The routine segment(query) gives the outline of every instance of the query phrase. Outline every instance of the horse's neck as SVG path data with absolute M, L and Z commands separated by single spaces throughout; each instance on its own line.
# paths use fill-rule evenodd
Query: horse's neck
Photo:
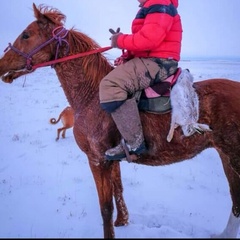
M 73 108 L 74 109 L 82 109 L 86 108 L 91 104 L 99 104 L 99 95 L 98 91 L 99 87 L 99 84 L 93 84 L 92 81 L 85 79 L 85 75 L 81 68 L 77 67 L 72 67 L 68 63 L 64 63 L 60 67 L 56 67 L 55 70 L 56 72 L 64 92 L 69 103 Z

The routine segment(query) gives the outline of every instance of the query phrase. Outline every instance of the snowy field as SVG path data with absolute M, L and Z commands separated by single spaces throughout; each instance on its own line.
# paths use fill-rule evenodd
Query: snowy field
M 0 234 L 1 238 L 103 238 L 102 222 L 95 185 L 86 156 L 77 146 L 73 136 L 72 129 L 67 130 L 66 138 L 55 141 L 57 130 L 62 124 L 50 125 L 49 119 L 57 116 L 68 104 L 59 82 L 52 68 L 43 68 L 26 77 L 22 77 L 10 84 L 0 82 L 0 111 L 1 115 L 0 134 Z M 214 149 L 207 149 L 191 160 L 166 166 L 152 167 L 121 162 L 122 175 L 125 200 L 127 204 L 130 217 L 128 226 L 115 228 L 116 238 L 207 238 L 214 233 L 220 233 L 226 225 L 231 208 L 229 189 L 218 154 Z M 240 61 L 197 61 L 180 61 L 180 67 L 190 69 L 196 81 L 218 77 L 240 81 Z

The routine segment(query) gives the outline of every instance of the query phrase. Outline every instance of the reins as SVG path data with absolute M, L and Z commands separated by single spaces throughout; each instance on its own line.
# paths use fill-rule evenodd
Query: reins
M 81 57 L 89 55 L 96 53 L 98 53 L 106 51 L 111 49 L 113 47 L 109 46 L 107 47 L 106 47 L 95 49 L 90 51 L 77 54 L 69 56 L 68 56 L 61 58 L 46 62 L 37 64 L 32 66 L 32 70 L 34 70 L 40 67 L 48 66 L 58 63 L 70 60 Z
M 26 65 L 24 69 L 17 71 L 26 71 L 26 70 L 30 72 L 33 71 L 38 68 L 46 66 L 54 65 L 54 64 L 66 61 L 85 56 L 110 50 L 112 47 L 110 46 L 96 49 L 86 52 L 84 52 L 60 58 L 57 58 L 58 56 L 59 47 L 64 43 L 67 45 L 67 54 L 69 50 L 69 44 L 65 38 L 68 34 L 68 30 L 61 26 L 60 26 L 56 28 L 52 31 L 52 33 L 53 37 L 33 50 L 29 53 L 27 54 L 22 52 L 18 49 L 14 47 L 10 42 L 9 45 L 4 51 L 5 52 L 9 49 L 13 50 L 14 51 L 25 58 L 26 58 Z M 55 55 L 55 60 L 50 61 L 32 65 L 32 56 L 35 54 L 44 47 L 54 41 L 54 39 L 57 43 L 57 47 Z

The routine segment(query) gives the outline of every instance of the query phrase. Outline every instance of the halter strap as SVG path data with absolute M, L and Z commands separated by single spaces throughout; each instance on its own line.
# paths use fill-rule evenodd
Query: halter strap
M 69 50 L 69 43 L 65 39 L 68 33 L 68 30 L 61 26 L 55 28 L 52 32 L 53 37 L 44 43 L 32 50 L 31 52 L 27 54 L 22 52 L 15 47 L 10 43 L 9 42 L 9 46 L 3 51 L 5 52 L 10 49 L 14 51 L 25 58 L 26 58 L 26 69 L 29 71 L 33 70 L 32 69 L 32 56 L 42 49 L 44 47 L 54 41 L 58 42 L 57 43 L 57 48 L 55 56 L 55 59 L 57 59 L 59 50 L 59 48 L 64 42 L 67 46 L 67 53 Z M 57 30 L 61 29 L 60 30 L 60 31 Z

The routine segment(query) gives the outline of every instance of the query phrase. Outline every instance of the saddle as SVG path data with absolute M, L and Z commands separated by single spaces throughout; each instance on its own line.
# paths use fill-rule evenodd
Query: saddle
M 171 89 L 175 84 L 182 70 L 181 68 L 178 68 L 176 72 L 163 81 L 154 84 L 154 85 L 142 90 L 141 95 L 139 99 L 138 105 L 139 111 L 145 111 L 158 114 L 163 114 L 168 112 L 171 111 L 170 93 Z

